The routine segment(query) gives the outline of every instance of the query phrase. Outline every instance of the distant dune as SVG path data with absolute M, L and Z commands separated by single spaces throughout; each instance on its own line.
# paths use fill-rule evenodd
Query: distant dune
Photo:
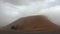
M 6 31 L 10 30 L 15 31 L 28 32 L 33 32 L 44 31 L 48 31 L 59 30 L 60 28 L 60 27 L 55 24 L 54 24 L 50 21 L 49 21 L 47 17 L 40 15 L 35 15 L 37 16 L 32 16 L 24 17 L 20 19 L 19 19 L 12 23 L 2 28 L 2 30 L 8 30 Z

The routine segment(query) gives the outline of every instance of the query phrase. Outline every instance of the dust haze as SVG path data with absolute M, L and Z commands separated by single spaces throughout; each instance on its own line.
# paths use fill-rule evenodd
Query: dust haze
M 18 19 L 19 18 L 28 16 L 39 15 L 44 15 L 48 17 L 52 22 L 58 25 L 60 25 L 60 14 L 59 16 L 60 12 L 60 0 L 0 0 L 0 27 L 2 27 L 9 24 L 14 21 Z

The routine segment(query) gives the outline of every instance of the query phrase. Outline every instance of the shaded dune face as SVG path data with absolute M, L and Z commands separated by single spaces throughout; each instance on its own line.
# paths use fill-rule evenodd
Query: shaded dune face
M 55 23 L 54 25 L 51 21 L 49 21 L 47 17 L 41 15 L 38 15 L 34 16 L 24 17 L 10 24 L 5 27 L 5 29 L 10 30 L 20 31 L 25 32 L 32 32 L 45 31 L 49 31 L 59 29 L 59 25 L 58 27 Z

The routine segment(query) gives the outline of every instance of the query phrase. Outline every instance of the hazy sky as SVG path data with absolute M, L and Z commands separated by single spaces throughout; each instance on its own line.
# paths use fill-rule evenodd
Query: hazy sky
M 19 18 L 27 16 L 36 15 L 44 15 L 48 17 L 51 21 L 58 25 L 60 25 L 60 14 L 59 16 L 60 12 L 60 0 L 0 0 L 0 25 L 1 27 L 7 25 L 16 20 Z

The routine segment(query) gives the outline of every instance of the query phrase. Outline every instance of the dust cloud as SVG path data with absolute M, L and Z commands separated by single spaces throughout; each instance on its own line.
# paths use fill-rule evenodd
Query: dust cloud
M 0 27 L 7 25 L 16 20 L 22 17 L 30 16 L 35 15 L 44 15 L 48 17 L 52 22 L 58 25 L 60 25 L 60 14 L 59 16 L 60 12 L 60 1 L 58 0 L 0 0 Z

